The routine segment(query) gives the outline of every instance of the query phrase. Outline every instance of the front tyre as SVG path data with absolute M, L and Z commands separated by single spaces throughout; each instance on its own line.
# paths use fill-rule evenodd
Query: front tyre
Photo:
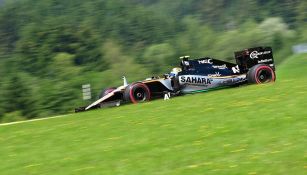
M 149 101 L 151 97 L 151 94 L 149 89 L 147 85 L 143 83 L 134 83 L 130 85 L 125 89 L 124 96 L 124 100 L 129 101 L 131 101 L 133 103 L 137 103 L 147 101 Z
M 261 84 L 265 83 L 274 82 L 276 79 L 275 71 L 269 66 L 264 64 L 259 64 L 254 66 L 248 71 L 247 76 L 248 83 L 253 84 Z

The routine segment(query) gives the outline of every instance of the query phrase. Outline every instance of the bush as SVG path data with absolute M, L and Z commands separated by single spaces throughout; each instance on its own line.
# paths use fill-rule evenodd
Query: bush
M 5 113 L 1 119 L 1 123 L 15 122 L 18 121 L 26 120 L 26 118 L 22 116 L 21 111 L 13 111 L 15 112 Z

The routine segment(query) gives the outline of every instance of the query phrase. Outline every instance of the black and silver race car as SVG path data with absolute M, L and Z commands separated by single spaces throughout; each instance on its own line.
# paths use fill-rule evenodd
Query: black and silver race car
M 103 91 L 98 100 L 87 106 L 76 108 L 75 111 L 78 112 L 108 106 L 118 106 L 123 103 L 129 103 L 127 102 L 137 103 L 159 98 L 163 98 L 165 95 L 170 96 L 175 96 L 190 93 L 206 91 L 217 88 L 230 87 L 246 84 L 259 84 L 263 83 L 274 82 L 276 78 L 274 61 L 271 47 L 255 47 L 236 52 L 234 53 L 236 62 L 236 64 L 208 57 L 193 59 L 189 59 L 189 56 L 185 56 L 181 57 L 180 66 L 172 69 L 171 73 L 166 74 L 162 77 L 153 77 L 140 81 L 128 84 L 124 76 L 124 85 L 114 88 L 109 88 Z

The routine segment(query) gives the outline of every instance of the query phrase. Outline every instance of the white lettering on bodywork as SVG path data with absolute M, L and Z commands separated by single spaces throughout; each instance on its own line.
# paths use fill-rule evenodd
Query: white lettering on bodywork
M 262 55 L 271 53 L 271 51 L 257 52 L 259 51 L 254 51 L 250 53 L 250 57 L 251 59 L 258 58 L 259 55 Z
M 238 65 L 234 67 L 232 67 L 233 74 L 234 73 L 240 73 L 240 70 Z

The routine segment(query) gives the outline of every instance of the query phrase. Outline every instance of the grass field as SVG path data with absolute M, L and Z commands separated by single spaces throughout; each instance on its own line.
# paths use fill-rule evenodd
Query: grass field
M 128 105 L 120 107 L 75 114 L 65 117 L 4 126 L 0 126 L 0 175 L 20 175 L 35 174 L 39 175 L 98 174 L 202 174 L 244 174 L 248 175 L 259 174 L 307 174 L 307 66 L 307 54 L 292 57 L 278 67 L 276 83 L 270 84 L 245 86 L 237 88 L 221 90 L 175 98 L 165 101 L 160 100 L 136 105 Z

